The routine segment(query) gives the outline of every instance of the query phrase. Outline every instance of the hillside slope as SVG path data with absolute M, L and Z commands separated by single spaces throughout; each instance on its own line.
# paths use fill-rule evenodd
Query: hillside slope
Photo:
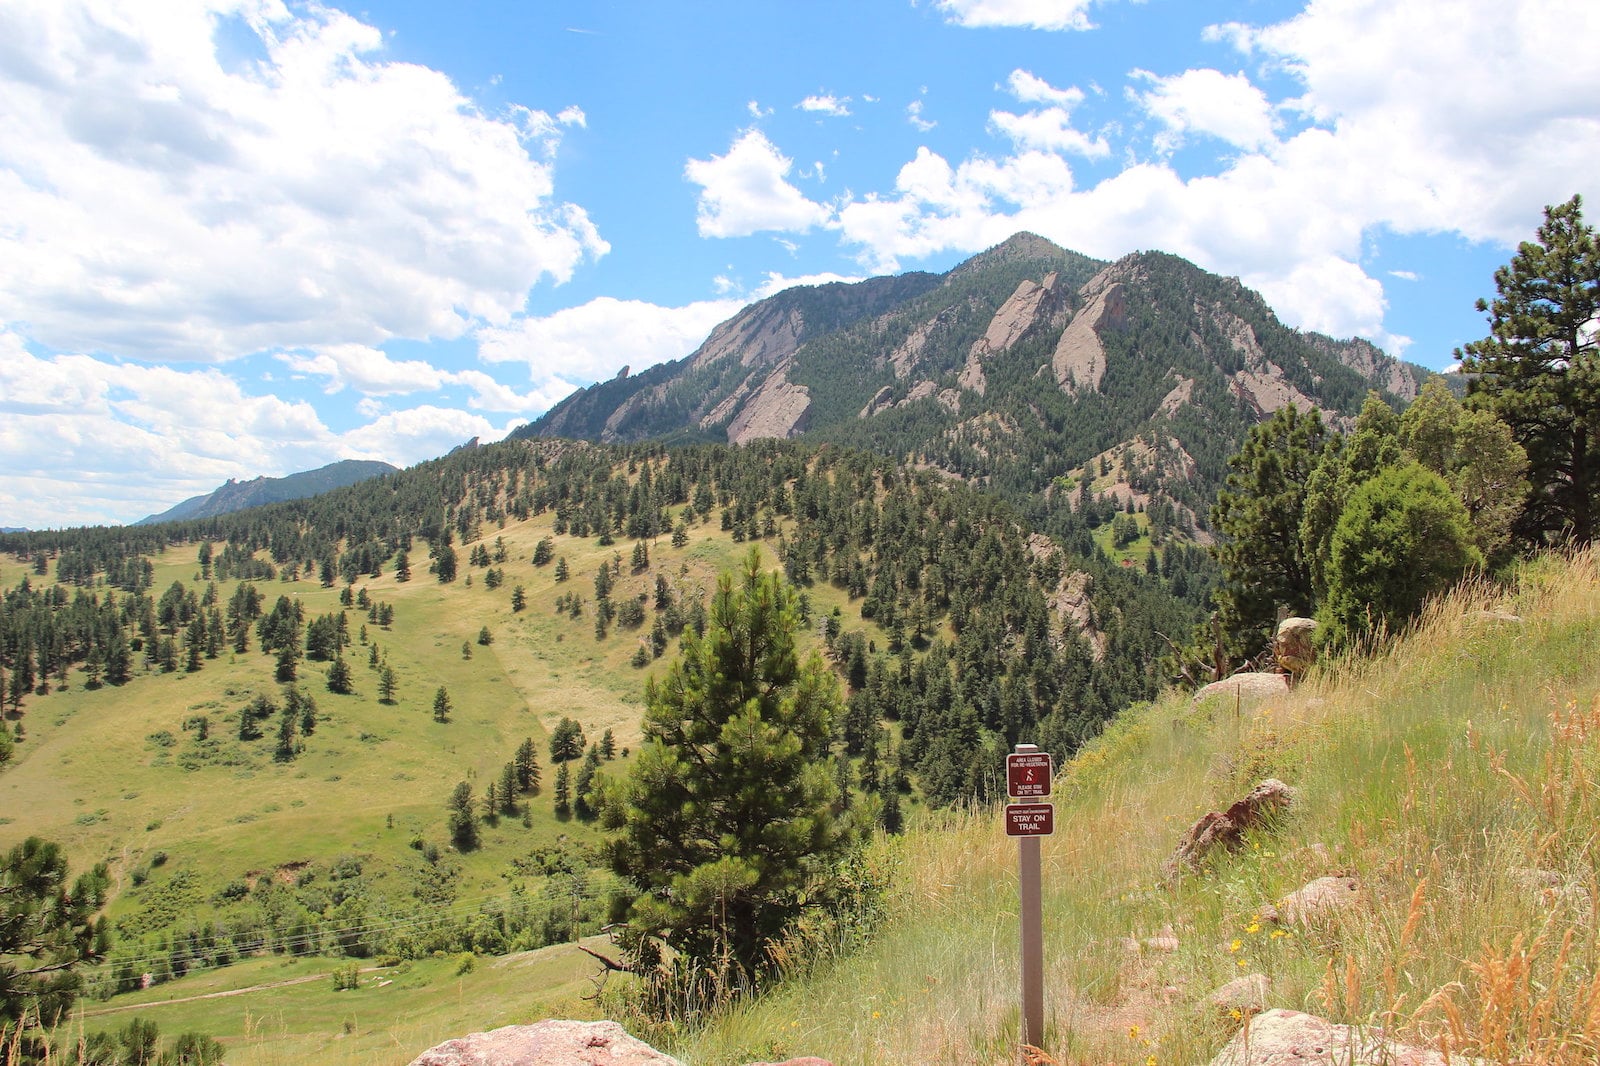
M 678 362 L 580 390 L 513 436 L 576 436 L 603 440 L 804 438 L 860 446 L 995 488 L 1030 505 L 1039 522 L 1057 533 L 1071 532 L 1072 492 L 1082 478 L 1119 504 L 1169 500 L 1200 525 L 1248 426 L 1287 404 L 1322 407 L 1336 425 L 1353 417 L 1370 388 L 1400 403 L 1413 398 L 1427 370 L 1392 359 L 1369 343 L 1301 333 L 1283 326 L 1258 294 L 1171 255 L 1144 251 L 1104 264 L 1023 232 L 939 276 L 913 274 L 846 285 L 795 288 L 752 305 L 718 327 L 696 353 Z
M 1600 797 L 1600 556 L 1533 563 L 1506 589 L 1469 588 L 1431 609 L 1412 634 L 1374 657 L 1326 664 L 1297 691 L 1261 702 L 1192 704 L 1180 696 L 1132 711 L 1072 760 L 1056 781 L 1056 835 L 1044 841 L 1048 1051 L 1062 1062 L 1205 1064 L 1241 1025 L 1248 1010 L 1212 1004 L 1212 993 L 1240 976 L 1259 975 L 1263 1006 L 1302 1010 L 1487 1061 L 1574 1064 L 1594 1061 L 1600 1030 L 1600 943 L 1592 917 L 1600 870 L 1593 833 Z M 878 854 L 894 885 L 893 918 L 872 944 L 855 955 L 803 968 L 770 995 L 682 1038 L 659 1034 L 687 1061 L 706 1066 L 813 1053 L 845 1066 L 890 1062 L 949 1064 L 1013 1061 L 1017 1033 L 1016 848 L 1004 836 L 997 807 L 923 826 Z M 1299 799 L 1276 828 L 1250 833 L 1244 847 L 1172 882 L 1162 870 L 1182 832 L 1205 811 L 1223 809 L 1267 776 L 1296 787 Z M 1355 905 L 1298 922 L 1280 900 L 1319 877 L 1356 884 Z

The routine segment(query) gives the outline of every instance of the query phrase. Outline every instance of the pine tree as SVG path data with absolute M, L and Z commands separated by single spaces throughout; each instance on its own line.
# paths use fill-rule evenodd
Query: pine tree
M 470 851 L 476 848 L 479 842 L 471 788 L 467 782 L 461 781 L 454 789 L 447 806 L 447 823 L 452 842 L 459 851 Z
M 1600 333 L 1593 325 L 1600 314 L 1600 244 L 1593 229 L 1582 221 L 1580 196 L 1564 204 L 1546 207 L 1536 242 L 1523 242 L 1510 263 L 1495 272 L 1496 300 L 1478 300 L 1477 310 L 1490 312 L 1490 336 L 1460 351 L 1463 372 L 1469 374 L 1469 399 L 1485 404 L 1509 426 L 1527 455 L 1532 492 L 1517 527 L 1524 537 L 1586 545 L 1595 537 L 1600 509 Z
M 446 688 L 440 685 L 433 700 L 433 720 L 440 723 L 449 723 L 452 707 Z
M 517 748 L 514 759 L 517 775 L 518 790 L 524 794 L 537 795 L 540 789 L 540 771 L 535 747 L 532 737 L 527 737 Z
M 391 667 L 384 665 L 380 671 L 379 684 L 379 696 L 381 704 L 394 704 L 398 685 L 397 676 Z
M 612 850 L 612 867 L 644 889 L 630 907 L 630 923 L 638 934 L 666 940 L 690 957 L 709 960 L 725 951 L 738 968 L 750 974 L 761 970 L 765 945 L 788 927 L 808 901 L 824 897 L 829 872 L 850 841 L 831 813 L 836 796 L 829 744 L 841 704 L 838 682 L 816 654 L 802 663 L 796 654 L 793 592 L 774 574 L 762 574 L 759 552 L 751 551 L 738 583 L 727 573 L 719 581 L 704 639 L 685 637 L 683 653 L 661 684 L 650 683 L 646 690 L 645 743 L 624 790 L 625 833 Z
M 353 690 L 350 668 L 342 656 L 335 658 L 327 673 L 327 689 L 337 694 L 350 694 Z

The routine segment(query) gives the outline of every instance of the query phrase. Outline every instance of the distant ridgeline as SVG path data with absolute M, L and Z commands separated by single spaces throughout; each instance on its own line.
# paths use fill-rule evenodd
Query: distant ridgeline
M 148 516 L 135 524 L 148 524 L 214 516 L 272 503 L 307 497 L 350 485 L 375 476 L 396 472 L 398 468 L 380 461 L 342 460 L 315 470 L 296 473 L 280 478 L 259 477 L 247 482 L 229 481 L 211 493 L 191 498 L 161 513 Z
M 1345 428 L 1372 388 L 1397 405 L 1415 397 L 1428 370 L 1395 360 L 1363 340 L 1341 341 L 1284 327 L 1257 293 L 1163 252 L 1137 253 L 1107 265 L 1024 232 L 940 275 L 921 274 L 792 288 L 748 307 L 716 328 L 698 351 L 681 360 L 578 390 L 513 437 L 579 437 L 595 441 L 804 439 L 861 447 L 999 491 L 1024 510 L 1039 528 L 1066 540 L 1082 534 L 1085 524 L 1073 517 L 1085 497 L 1124 506 L 1169 508 L 1172 519 L 1204 528 L 1207 512 L 1249 427 L 1289 403 L 1322 409 L 1332 426 Z

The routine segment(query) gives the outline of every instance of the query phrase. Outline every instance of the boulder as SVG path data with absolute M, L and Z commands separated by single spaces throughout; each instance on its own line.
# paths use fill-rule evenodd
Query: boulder
M 1292 677 L 1297 677 L 1314 665 L 1316 653 L 1313 641 L 1318 624 L 1314 619 L 1300 617 L 1290 617 L 1279 623 L 1274 643 L 1274 656 L 1279 666 Z
M 1330 876 L 1317 879 L 1279 900 L 1273 913 L 1278 921 L 1286 923 L 1311 924 L 1325 920 L 1340 911 L 1356 905 L 1362 898 L 1360 880 L 1351 876 Z
M 1440 1052 L 1412 1047 L 1390 1040 L 1380 1028 L 1358 1028 L 1334 1024 L 1322 1018 L 1296 1011 L 1275 1009 L 1256 1015 L 1213 1059 L 1210 1066 L 1446 1066 L 1450 1061 L 1460 1066 L 1471 1061 L 1458 1056 L 1448 1059 Z
M 663 1054 L 629 1035 L 618 1023 L 611 1021 L 584 1022 L 565 1020 L 549 1020 L 530 1025 L 508 1026 L 446 1041 L 415 1057 L 409 1066 L 683 1066 L 679 1059 Z
M 1209 999 L 1210 1004 L 1222 1014 L 1227 1015 L 1237 1012 L 1240 1017 L 1248 1018 L 1265 1010 L 1270 990 L 1270 981 L 1264 974 L 1252 973 L 1235 979 L 1222 986 L 1212 993 Z
M 1164 865 L 1164 873 L 1170 879 L 1185 871 L 1198 868 L 1210 852 L 1218 847 L 1230 849 L 1240 846 L 1244 832 L 1266 824 L 1270 818 L 1291 806 L 1297 795 L 1295 790 L 1278 779 L 1267 779 L 1258 784 L 1248 795 L 1230 806 L 1226 812 L 1209 812 L 1194 823 L 1179 842 L 1172 855 Z
M 749 1066 L 835 1066 L 830 1061 L 815 1056 L 803 1056 L 773 1063 L 763 1062 L 747 1064 Z
M 1209 698 L 1216 696 L 1226 697 L 1229 701 L 1250 702 L 1284 695 L 1287 691 L 1289 681 L 1287 675 L 1267 672 L 1242 672 L 1204 686 L 1195 693 L 1192 702 L 1198 704 Z

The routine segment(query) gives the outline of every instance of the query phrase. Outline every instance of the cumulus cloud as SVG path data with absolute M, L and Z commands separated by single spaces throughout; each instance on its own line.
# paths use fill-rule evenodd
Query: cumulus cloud
M 823 114 L 834 117 L 845 117 L 851 114 L 849 107 L 850 97 L 837 97 L 831 94 L 819 94 L 805 97 L 799 104 L 795 105 L 798 109 L 810 112 Z
M 203 0 L 136 15 L 98 0 L 20 0 L 0 6 L 0 197 L 8 222 L 0 231 L 0 320 L 27 323 L 29 337 L 54 349 L 214 361 L 263 350 L 460 335 L 477 323 L 507 321 L 540 278 L 560 281 L 608 247 L 582 208 L 553 198 L 553 159 L 564 130 L 586 123 L 576 106 L 553 117 L 527 107 L 486 115 L 436 70 L 385 60 L 380 31 L 338 11 L 316 5 L 290 8 L 273 0 Z M 259 54 L 243 59 L 218 47 L 220 39 L 245 40 Z
M 1182 145 L 1186 132 L 1211 135 L 1239 148 L 1258 149 L 1271 145 L 1275 139 L 1272 107 L 1265 94 L 1243 74 L 1225 75 L 1215 69 L 1191 69 L 1177 75 L 1162 78 L 1141 69 L 1134 72 L 1135 79 L 1147 82 L 1151 88 L 1141 91 L 1130 89 L 1130 95 L 1144 111 L 1162 123 L 1165 129 L 1156 139 L 1158 149 L 1169 152 Z
M 1163 159 L 1132 164 L 1093 185 L 1078 188 L 1060 154 L 1084 150 L 1068 120 L 992 112 L 991 125 L 1015 140 L 1015 154 L 952 162 L 924 148 L 902 168 L 891 191 L 868 194 L 838 211 L 840 235 L 876 270 L 940 252 L 978 250 L 1026 228 L 1089 254 L 1111 258 L 1138 247 L 1167 249 L 1258 288 L 1291 324 L 1340 335 L 1361 334 L 1399 351 L 1409 342 L 1386 329 L 1383 284 L 1362 267 L 1364 240 L 1374 232 L 1449 233 L 1512 245 L 1532 231 L 1542 206 L 1593 188 L 1593 160 L 1600 157 L 1600 65 L 1549 63 L 1539 26 L 1560 25 L 1574 40 L 1600 38 L 1600 6 L 1573 0 L 1424 0 L 1400 6 L 1367 0 L 1318 0 L 1293 19 L 1266 27 L 1217 26 L 1206 38 L 1239 48 L 1298 83 L 1299 95 L 1274 101 L 1244 75 L 1195 69 L 1168 76 L 1135 71 L 1128 93 L 1161 127 L 1159 148 L 1204 134 L 1239 150 L 1183 174 Z M 1069 110 L 1080 101 L 1029 72 L 1017 71 L 1006 85 L 1014 97 Z M 996 9 L 951 1 L 942 7 L 953 14 Z M 1282 134 L 1276 120 L 1287 113 L 1295 118 L 1295 131 Z M 1029 24 L 1020 12 L 1035 5 L 1019 3 L 1006 24 Z
M 920 132 L 927 132 L 937 126 L 937 121 L 924 118 L 923 114 L 924 102 L 919 99 L 910 102 L 906 108 L 907 121 Z
M 365 345 L 347 344 L 326 346 L 311 353 L 284 353 L 278 356 L 293 372 L 327 378 L 325 391 L 335 393 L 349 386 L 368 396 L 394 395 L 436 390 L 448 381 L 450 376 L 426 362 L 415 360 L 395 361 L 384 351 Z
M 1076 87 L 1061 89 L 1025 70 L 1015 69 L 1008 78 L 1007 89 L 1018 101 L 1026 103 L 1041 103 L 1049 105 L 1020 114 L 998 110 L 990 112 L 990 123 L 1022 149 L 1072 153 L 1091 159 L 1102 159 L 1109 156 L 1111 149 L 1104 137 L 1094 137 L 1074 128 L 1070 110 L 1084 99 L 1084 93 Z
M 748 130 L 735 141 L 726 154 L 705 160 L 690 159 L 685 168 L 685 176 L 700 187 L 697 218 L 700 235 L 710 237 L 738 237 L 761 231 L 802 232 L 826 222 L 830 213 L 825 206 L 810 200 L 786 178 L 792 167 L 792 160 L 782 154 L 759 130 Z
M 679 358 L 694 350 L 718 323 L 734 314 L 744 303 L 739 298 L 701 301 L 674 308 L 638 301 L 603 297 L 544 316 L 530 316 L 505 326 L 485 327 L 476 336 L 480 357 L 488 363 L 524 363 L 545 408 L 572 391 L 574 387 L 611 377 L 625 364 L 635 372 L 658 363 Z
M 374 399 L 356 405 L 364 422 L 342 432 L 329 428 L 308 403 L 250 391 L 235 378 L 214 367 L 180 368 L 114 362 L 85 354 L 35 355 L 16 332 L 0 328 L 0 470 L 0 524 L 37 528 L 129 522 L 212 490 L 225 480 L 281 475 L 321 466 L 338 458 L 379 459 L 404 466 L 434 457 L 475 436 L 486 442 L 497 440 L 551 403 L 547 395 L 519 395 L 478 370 L 445 375 L 472 393 L 468 411 L 428 405 L 388 412 Z M 476 410 L 515 415 L 496 423 Z M 351 366 L 353 353 L 341 350 L 336 356 Z
M 1087 12 L 1093 0 L 936 0 L 935 6 L 946 14 L 947 21 L 967 27 L 1012 27 L 1048 30 L 1086 30 L 1094 28 Z

